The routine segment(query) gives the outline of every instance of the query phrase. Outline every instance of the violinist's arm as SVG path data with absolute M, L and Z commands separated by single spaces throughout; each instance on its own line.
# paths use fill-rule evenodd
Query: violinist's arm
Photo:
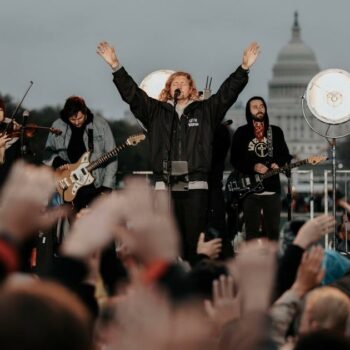
M 0 138 L 0 148 L 5 148 L 6 143 L 11 139 L 11 138 L 6 135 L 8 134 L 3 134 L 5 135 L 1 135 Z
M 5 160 L 5 156 L 6 144 L 10 139 L 6 134 L 0 136 L 0 164 L 4 164 Z

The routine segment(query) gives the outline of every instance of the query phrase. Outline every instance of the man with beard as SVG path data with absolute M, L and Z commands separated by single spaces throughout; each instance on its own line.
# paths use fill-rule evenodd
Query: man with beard
M 274 125 L 270 125 L 265 101 L 260 97 L 255 97 L 251 98 L 247 103 L 246 108 L 246 114 L 247 124 L 238 128 L 233 137 L 231 152 L 231 163 L 236 171 L 247 176 L 253 176 L 257 174 L 264 174 L 270 170 L 279 168 L 289 162 L 292 158 L 290 154 L 284 138 L 283 131 L 278 127 Z M 264 191 L 261 193 L 256 193 L 250 194 L 244 198 L 243 209 L 246 231 L 246 239 L 250 240 L 258 237 L 261 223 L 261 213 L 263 213 L 263 223 L 268 238 L 272 240 L 278 240 L 279 236 L 279 230 L 281 206 L 280 195 L 281 189 L 279 175 L 275 175 L 263 180 Z
M 49 134 L 45 147 L 44 164 L 49 165 L 58 170 L 71 170 L 71 164 L 76 163 L 87 150 L 91 151 L 91 161 L 96 160 L 104 154 L 115 148 L 115 141 L 111 130 L 106 120 L 99 116 L 94 115 L 86 105 L 83 98 L 76 96 L 71 96 L 66 101 L 64 107 L 60 113 L 60 118 L 55 121 L 52 126 L 62 131 L 61 135 L 56 136 Z M 112 190 L 116 184 L 117 160 L 115 159 L 108 163 L 105 167 L 100 167 L 91 172 L 95 179 L 94 183 L 80 188 L 73 202 L 74 207 L 78 211 L 86 206 L 99 194 Z

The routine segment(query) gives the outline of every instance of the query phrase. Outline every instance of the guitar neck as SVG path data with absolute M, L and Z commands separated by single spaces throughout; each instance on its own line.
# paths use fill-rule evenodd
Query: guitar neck
M 127 144 L 125 141 L 124 143 L 118 146 L 105 154 L 96 160 L 92 162 L 88 165 L 86 169 L 90 172 L 95 169 L 101 166 L 111 159 L 112 158 L 118 155 L 119 152 L 127 146 Z
M 262 180 L 270 177 L 282 172 L 304 165 L 309 163 L 308 159 L 305 159 L 288 165 L 286 165 L 277 169 L 274 169 L 269 171 L 264 174 L 260 175 L 260 176 Z

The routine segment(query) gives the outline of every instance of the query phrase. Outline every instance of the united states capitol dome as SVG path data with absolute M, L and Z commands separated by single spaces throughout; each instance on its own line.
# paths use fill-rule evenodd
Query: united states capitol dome
M 314 75 L 316 75 L 320 70 L 314 51 L 302 41 L 300 33 L 301 32 L 298 20 L 298 14 L 297 11 L 294 15 L 294 21 L 292 29 L 292 36 L 288 44 L 282 48 L 277 57 L 277 61 L 273 67 L 273 77 L 269 84 L 269 99 L 271 103 L 281 102 L 285 102 L 287 100 L 293 100 L 302 96 L 308 83 Z

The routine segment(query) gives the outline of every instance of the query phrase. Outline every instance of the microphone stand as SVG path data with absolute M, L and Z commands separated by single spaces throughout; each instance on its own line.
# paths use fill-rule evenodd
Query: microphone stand
M 26 156 L 27 154 L 27 147 L 25 133 L 26 126 L 29 113 L 25 111 L 22 116 L 22 126 L 20 130 L 20 142 L 21 156 L 22 158 Z
M 292 202 L 291 183 L 291 171 L 292 170 L 288 169 L 284 171 L 284 172 L 287 178 L 287 202 L 288 217 L 287 219 L 289 223 L 292 219 L 292 205 L 291 207 Z
M 173 141 L 173 137 L 175 133 L 175 119 L 177 116 L 176 108 L 177 104 L 178 100 L 177 102 L 178 97 L 176 93 L 175 92 L 174 99 L 174 107 L 171 125 L 169 141 L 170 143 L 169 147 L 167 163 L 166 162 L 167 180 L 168 193 L 169 203 L 169 212 L 171 209 L 171 180 L 172 164 L 171 157 Z

